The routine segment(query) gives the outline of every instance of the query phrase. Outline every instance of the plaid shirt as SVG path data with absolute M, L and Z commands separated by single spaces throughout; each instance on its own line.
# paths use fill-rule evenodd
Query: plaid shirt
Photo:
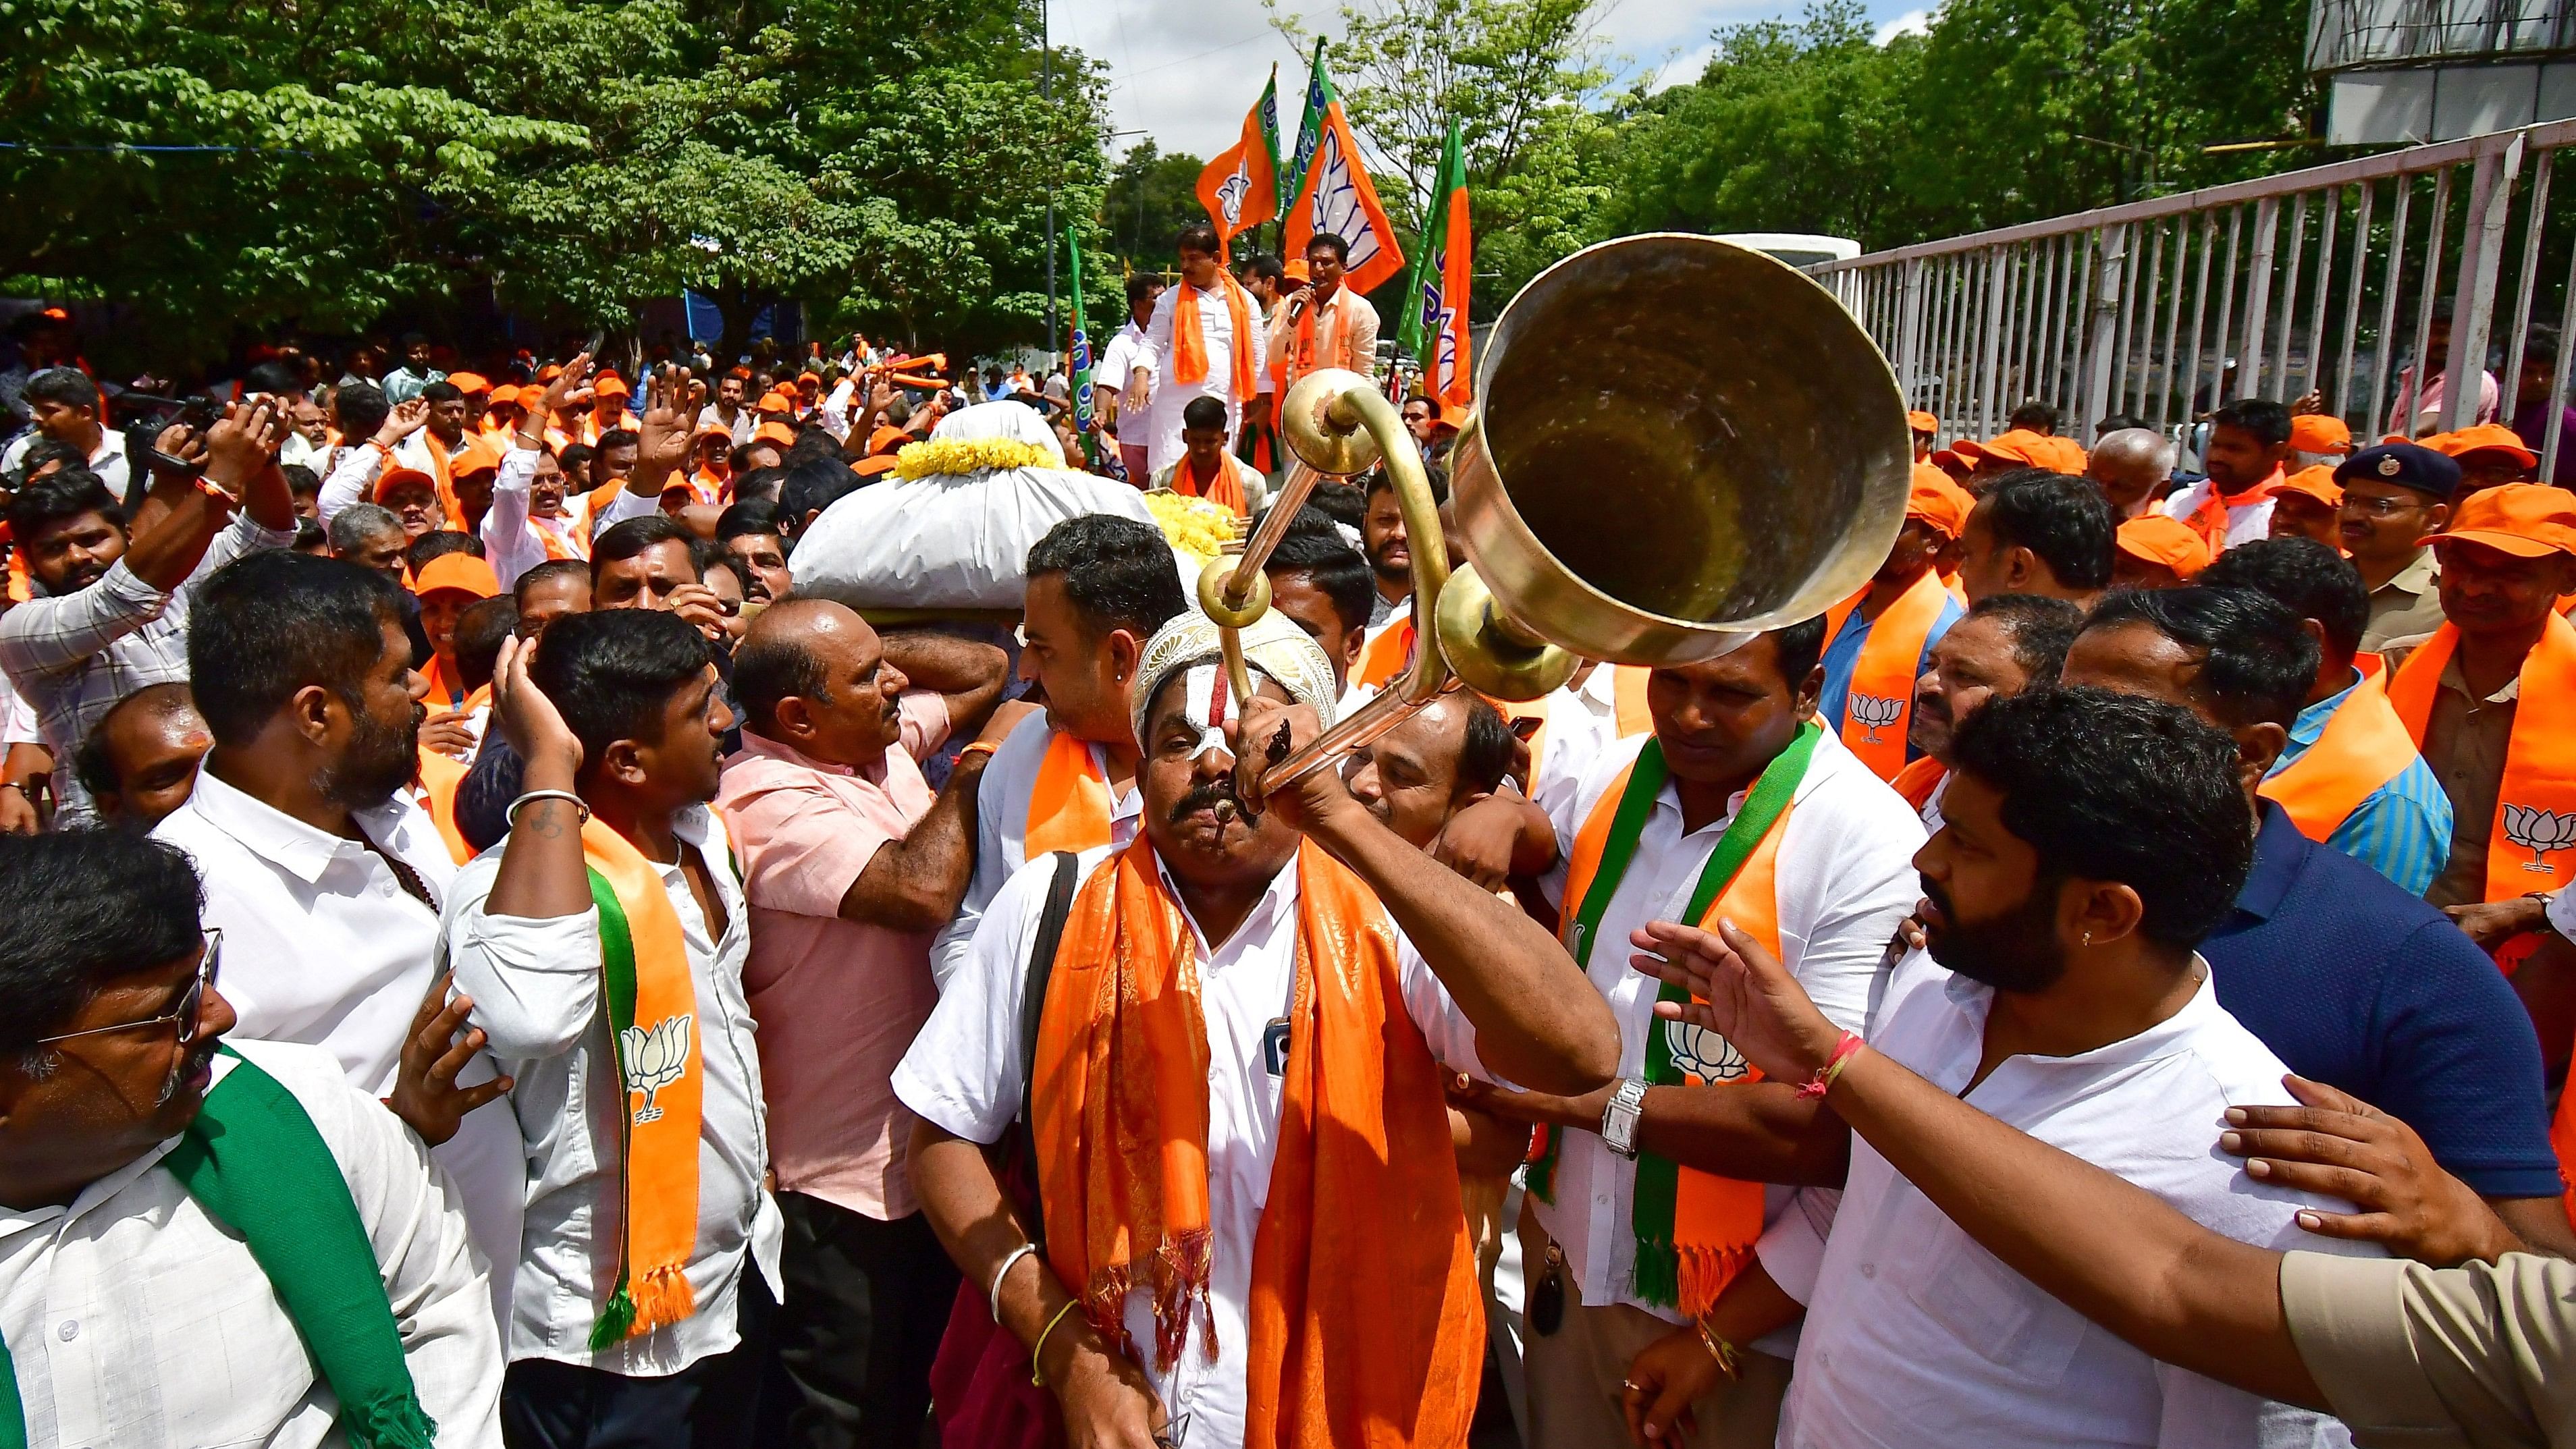
M 22 698 L 37 711 L 45 742 L 60 762 L 54 777 L 63 825 L 88 824 L 95 809 L 68 764 L 92 727 L 118 700 L 147 685 L 188 679 L 186 629 L 193 586 L 219 568 L 251 552 L 291 545 L 294 531 L 270 531 L 244 513 L 214 537 L 196 571 L 175 591 L 165 594 L 138 577 L 121 558 L 94 584 L 64 596 L 37 596 L 0 615 L 0 662 Z

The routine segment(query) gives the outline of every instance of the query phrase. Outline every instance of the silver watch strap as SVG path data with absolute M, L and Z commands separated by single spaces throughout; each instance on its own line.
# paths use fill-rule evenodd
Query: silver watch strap
M 1639 1078 L 1622 1079 L 1605 1107 L 1600 1132 L 1606 1145 L 1620 1157 L 1632 1159 L 1637 1155 L 1636 1136 L 1642 1113 L 1642 1104 L 1648 1085 Z

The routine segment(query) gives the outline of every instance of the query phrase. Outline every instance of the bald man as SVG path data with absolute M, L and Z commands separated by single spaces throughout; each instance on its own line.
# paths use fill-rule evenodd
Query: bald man
M 2178 456 L 2175 445 L 2159 433 L 2142 427 L 2109 432 L 2096 444 L 2087 466 L 2087 476 L 2099 485 L 2122 521 L 2142 515 L 2152 504 L 2170 478 Z
M 903 1163 L 913 1119 L 891 1093 L 891 1072 L 937 1000 L 928 958 L 932 932 L 954 914 L 972 872 L 977 785 L 991 748 L 969 748 L 935 797 L 917 767 L 959 725 L 984 723 L 1007 672 L 1002 651 L 988 647 L 973 677 L 915 681 L 869 624 L 842 604 L 811 598 L 775 604 L 753 622 L 734 653 L 733 688 L 744 718 L 743 749 L 726 764 L 717 798 L 739 851 L 752 943 L 742 977 L 757 1032 L 779 1206 L 786 1225 L 779 1270 L 787 1291 L 774 1328 L 777 1353 L 796 1392 L 763 1407 L 763 1442 L 805 1445 L 884 1442 L 910 1438 L 927 1413 L 929 1368 L 958 1280 L 922 1215 Z

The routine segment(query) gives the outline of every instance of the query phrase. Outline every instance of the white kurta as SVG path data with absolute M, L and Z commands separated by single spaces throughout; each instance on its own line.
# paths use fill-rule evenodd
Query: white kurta
M 1212 1363 L 1202 1347 L 1203 1321 L 1193 1314 L 1188 1342 L 1168 1376 L 1141 1365 L 1166 1404 L 1180 1449 L 1242 1444 L 1252 1259 L 1276 1150 L 1285 1074 L 1271 1072 L 1264 1039 L 1291 1014 L 1300 880 L 1293 863 L 1272 877 L 1260 902 L 1229 938 L 1212 944 L 1190 920 L 1209 1050 L 1206 1166 L 1212 1250 L 1208 1300 L 1218 1348 Z M 1013 876 L 991 906 L 969 957 L 893 1076 L 895 1094 L 917 1115 L 960 1137 L 990 1145 L 1020 1111 L 1023 1092 L 1021 1053 L 1025 977 L 1053 871 L 1043 860 Z M 1473 1028 L 1420 954 L 1389 921 L 1397 949 L 1402 1011 L 1415 1023 L 1433 1056 L 1452 1069 L 1483 1078 Z M 1150 1288 L 1127 1297 L 1125 1321 L 1130 1337 L 1143 1346 L 1155 1341 Z M 1088 876 L 1110 853 L 1105 846 L 1080 853 L 1077 866 Z M 1177 906 L 1179 894 L 1157 862 L 1156 878 Z
M 1221 398 L 1226 404 L 1229 448 L 1239 429 L 1242 405 L 1249 399 L 1233 395 L 1234 347 L 1249 346 L 1256 377 L 1267 350 L 1267 335 L 1258 301 L 1245 294 L 1245 313 L 1251 336 L 1248 342 L 1234 338 L 1231 312 L 1222 282 L 1216 290 L 1200 292 L 1184 284 L 1166 290 L 1157 301 L 1146 335 L 1153 355 L 1154 388 L 1149 407 L 1148 469 L 1157 473 L 1186 452 L 1181 436 L 1183 411 L 1191 401 L 1203 396 Z M 1196 383 L 1183 383 L 1177 379 L 1173 338 L 1175 309 L 1183 296 L 1190 296 L 1198 307 L 1208 366 L 1206 376 Z

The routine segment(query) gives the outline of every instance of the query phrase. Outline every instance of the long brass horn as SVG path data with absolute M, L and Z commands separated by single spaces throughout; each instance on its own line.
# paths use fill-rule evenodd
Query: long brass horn
M 1408 673 L 1263 777 L 1271 789 L 1374 739 L 1458 681 L 1500 699 L 1532 700 L 1562 685 L 1584 658 L 1665 666 L 1717 657 L 1766 630 L 1811 618 L 1860 587 L 1884 559 L 1902 522 L 1912 454 L 1901 394 L 1885 357 L 1840 303 L 1808 277 L 1765 254 L 1706 236 L 1650 233 L 1601 243 L 1565 258 L 1527 284 L 1502 313 L 1478 361 L 1478 408 L 1450 454 L 1454 516 L 1470 561 L 1453 574 L 1418 450 L 1394 407 L 1365 377 L 1332 369 L 1302 377 L 1282 400 L 1281 433 L 1302 462 L 1240 557 L 1213 560 L 1198 582 L 1201 606 L 1221 626 L 1233 688 L 1250 692 L 1235 632 L 1261 615 L 1269 599 L 1261 565 L 1320 476 L 1358 474 L 1382 456 L 1405 519 L 1414 582 L 1413 617 L 1422 646 Z

